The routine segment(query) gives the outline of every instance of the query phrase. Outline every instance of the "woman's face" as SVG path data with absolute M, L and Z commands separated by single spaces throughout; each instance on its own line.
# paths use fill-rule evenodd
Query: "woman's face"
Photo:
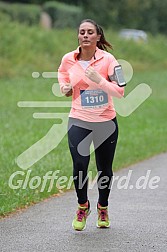
M 92 47 L 96 47 L 97 41 L 99 41 L 101 35 L 97 35 L 96 27 L 91 23 L 89 22 L 85 22 L 81 24 L 79 28 L 78 36 L 79 44 L 82 47 L 86 47 L 84 48 L 89 47 L 87 48 Z

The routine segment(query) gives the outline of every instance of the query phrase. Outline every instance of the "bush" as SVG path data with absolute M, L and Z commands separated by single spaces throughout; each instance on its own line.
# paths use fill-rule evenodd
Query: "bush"
M 64 27 L 76 28 L 78 25 L 80 21 L 82 14 L 82 9 L 79 7 L 72 5 L 68 5 L 63 3 L 55 2 L 55 1 L 53 2 L 49 1 L 51 2 L 46 2 L 43 7 L 43 10 L 49 14 L 52 20 L 53 26 L 53 27 L 58 28 L 66 28 Z
M 24 24 L 30 25 L 39 24 L 41 9 L 41 7 L 37 5 L 27 4 L 20 4 L 18 3 L 10 4 L 2 2 L 0 2 L 0 13 L 4 14 L 10 17 L 11 20 L 17 21 L 21 23 L 26 23 Z
M 1 11 L 1 8 L 0 10 L 0 22 L 7 22 L 11 21 L 11 18 L 9 14 L 8 16 L 8 14 Z

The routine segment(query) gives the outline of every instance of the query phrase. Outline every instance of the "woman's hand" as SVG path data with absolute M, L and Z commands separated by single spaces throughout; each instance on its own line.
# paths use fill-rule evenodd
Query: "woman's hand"
M 92 81 L 98 84 L 99 84 L 102 78 L 100 74 L 92 67 L 88 67 L 90 68 L 86 69 L 85 73 L 86 77 L 87 77 Z
M 66 95 L 68 97 L 72 95 L 72 86 L 70 84 L 66 84 L 68 85 L 63 86 L 62 91 L 62 93 Z
M 67 84 L 64 86 L 63 85 L 62 92 L 63 94 L 67 94 L 72 88 L 71 85 Z

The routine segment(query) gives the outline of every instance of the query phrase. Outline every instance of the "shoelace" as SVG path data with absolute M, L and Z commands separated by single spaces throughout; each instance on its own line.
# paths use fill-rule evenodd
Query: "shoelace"
M 78 210 L 77 213 L 77 219 L 78 221 L 82 221 L 82 219 L 86 216 L 86 212 L 83 210 Z
M 99 214 L 101 219 L 101 221 L 106 221 L 107 214 L 107 210 L 99 210 Z

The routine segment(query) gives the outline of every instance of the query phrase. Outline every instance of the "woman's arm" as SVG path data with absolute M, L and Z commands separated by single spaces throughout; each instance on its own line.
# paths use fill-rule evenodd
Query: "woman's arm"
M 69 75 L 68 71 L 66 70 L 66 66 L 64 58 L 63 58 L 60 65 L 58 69 L 58 80 L 60 87 L 61 92 L 67 96 L 71 96 L 72 94 L 72 88 L 70 84 Z
M 90 78 L 89 79 L 97 84 L 97 88 L 101 89 L 110 95 L 114 96 L 118 98 L 121 98 L 124 94 L 124 89 L 123 87 L 119 87 L 115 81 L 109 82 L 111 81 L 108 81 L 99 74 L 93 67 L 89 67 L 85 72 L 86 77 Z

